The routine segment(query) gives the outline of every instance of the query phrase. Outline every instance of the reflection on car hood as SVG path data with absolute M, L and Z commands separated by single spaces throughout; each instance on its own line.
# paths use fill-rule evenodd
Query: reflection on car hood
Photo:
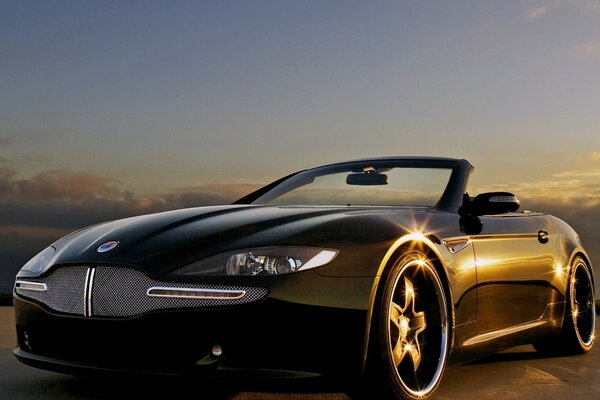
M 222 206 L 193 208 L 140 216 L 100 224 L 76 232 L 61 239 L 53 245 L 58 249 L 53 264 L 118 264 L 139 266 L 151 276 L 160 276 L 197 260 L 226 251 L 251 247 L 283 244 L 333 247 L 374 240 L 393 240 L 399 230 L 381 223 L 385 215 L 412 214 L 419 211 L 411 209 L 404 212 L 384 207 L 322 207 L 230 205 Z M 99 246 L 112 241 L 118 242 L 117 246 L 107 252 L 98 252 Z

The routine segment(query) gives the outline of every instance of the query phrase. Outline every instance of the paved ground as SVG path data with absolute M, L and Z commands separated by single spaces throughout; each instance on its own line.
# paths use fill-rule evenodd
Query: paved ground
M 593 399 L 600 398 L 600 346 L 596 345 L 590 353 L 580 356 L 552 358 L 541 358 L 530 346 L 516 348 L 467 365 L 448 367 L 441 385 L 433 398 L 437 400 L 456 399 L 472 400 L 499 399 L 530 399 L 559 400 Z M 263 388 L 253 392 L 239 392 L 232 388 L 217 394 L 208 392 L 206 387 L 183 380 L 168 381 L 151 379 L 130 381 L 96 380 L 73 377 L 34 369 L 20 364 L 12 356 L 11 349 L 15 343 L 12 308 L 0 306 L 0 399 L 101 399 L 134 398 L 159 399 L 170 398 L 189 398 L 192 393 L 194 398 L 203 399 L 256 400 L 349 400 L 343 393 L 319 393 L 319 387 L 293 387 L 282 393 Z

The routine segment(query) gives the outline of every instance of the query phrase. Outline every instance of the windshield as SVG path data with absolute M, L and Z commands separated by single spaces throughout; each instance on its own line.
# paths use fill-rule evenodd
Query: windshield
M 381 206 L 409 206 L 432 207 L 437 204 L 448 183 L 452 169 L 448 168 L 420 167 L 391 165 L 373 163 L 369 164 L 351 164 L 339 165 L 308 170 L 295 175 L 282 182 L 255 200 L 254 204 L 292 205 Z

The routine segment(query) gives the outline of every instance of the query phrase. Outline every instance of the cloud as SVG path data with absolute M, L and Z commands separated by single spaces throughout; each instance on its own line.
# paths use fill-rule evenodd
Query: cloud
M 0 226 L 29 226 L 63 228 L 76 228 L 108 220 L 146 213 L 158 212 L 172 209 L 230 203 L 262 185 L 246 182 L 228 182 L 206 183 L 153 196 L 138 196 L 133 192 L 124 189 L 122 183 L 114 179 L 93 174 L 65 169 L 41 172 L 29 178 L 17 179 L 15 171 L 5 168 L 0 168 Z
M 43 172 L 29 179 L 20 180 L 15 182 L 15 189 L 19 194 L 30 198 L 34 197 L 45 200 L 62 199 L 80 199 L 89 197 L 98 198 L 112 198 L 119 195 L 118 181 L 110 178 L 99 177 L 93 174 L 62 169 Z
M 593 169 L 589 170 L 578 170 L 566 171 L 551 175 L 552 177 L 559 178 L 589 178 L 600 177 L 600 169 Z
M 597 0 L 547 0 L 543 1 L 529 1 L 534 4 L 528 7 L 525 12 L 525 21 L 534 21 L 561 10 L 567 9 L 574 10 L 581 10 L 586 13 L 597 12 L 600 8 L 600 2 Z
M 134 192 L 124 189 L 122 183 L 117 180 L 90 173 L 65 169 L 45 171 L 28 178 L 18 178 L 16 172 L 8 168 L 0 168 L 0 253 L 2 261 L 0 265 L 0 292 L 10 291 L 14 275 L 26 261 L 50 243 L 72 231 L 95 223 L 137 215 L 164 211 L 181 208 L 230 203 L 263 185 L 250 182 L 210 182 L 151 196 L 137 196 Z
M 574 56 L 581 59 L 588 60 L 600 60 L 600 39 L 595 39 L 577 45 L 573 47 L 571 51 Z
M 583 155 L 578 155 L 569 160 L 569 165 L 573 168 L 551 174 L 547 178 L 523 182 L 513 182 L 509 183 L 480 185 L 470 189 L 474 193 L 494 191 L 504 191 L 513 192 L 520 198 L 537 202 L 544 201 L 566 207 L 579 208 L 592 208 L 600 205 L 600 169 L 597 164 L 600 160 L 600 152 L 593 152 Z
M 218 204 L 228 204 L 260 188 L 264 184 L 251 182 L 209 182 L 186 188 L 183 188 L 165 196 L 165 201 L 180 207 L 189 207 L 195 204 L 209 205 Z
M 0 168 L 0 197 L 12 191 L 13 185 L 12 180 L 15 175 L 15 171 L 5 168 Z
M 600 152 L 595 152 L 597 151 L 593 152 L 588 156 L 588 161 L 595 163 L 600 162 Z
M 539 6 L 531 8 L 527 11 L 526 20 L 529 21 L 537 19 L 545 15 L 550 12 L 551 8 L 547 5 L 541 5 L 543 6 Z
M 12 140 L 8 137 L 4 136 L 0 136 L 0 146 L 3 146 L 11 144 Z

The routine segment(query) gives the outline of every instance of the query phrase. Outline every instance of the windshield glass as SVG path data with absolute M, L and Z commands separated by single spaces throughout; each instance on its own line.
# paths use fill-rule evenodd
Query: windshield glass
M 254 204 L 292 205 L 381 206 L 411 206 L 432 207 L 437 204 L 448 183 L 452 169 L 448 168 L 416 167 L 407 167 L 395 165 L 378 165 L 373 163 L 358 165 L 354 164 L 320 168 L 304 171 L 284 181 L 254 201 Z

